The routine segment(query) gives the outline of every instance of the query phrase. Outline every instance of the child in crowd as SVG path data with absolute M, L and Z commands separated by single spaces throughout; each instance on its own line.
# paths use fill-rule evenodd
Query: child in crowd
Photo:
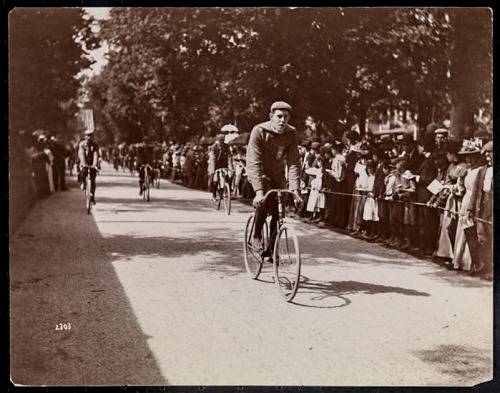
M 322 192 L 323 184 L 323 179 L 324 171 L 323 167 L 324 159 L 320 156 L 318 156 L 315 161 L 315 167 L 311 167 L 306 169 L 306 173 L 312 177 L 313 177 L 310 184 L 311 188 L 306 210 L 311 213 L 310 220 L 315 222 L 319 222 L 324 215 L 325 201 L 324 193 Z
M 365 192 L 366 192 L 366 197 L 363 210 L 363 219 L 366 232 L 365 231 L 365 236 L 368 240 L 375 236 L 376 232 L 375 224 L 379 221 L 378 210 L 378 204 L 374 194 L 374 185 L 375 179 L 376 163 L 372 160 L 368 160 L 366 163 L 367 180 Z
M 390 236 L 387 241 L 387 244 L 392 246 L 396 245 L 399 241 L 401 233 L 402 215 L 403 214 L 402 203 L 395 203 L 398 199 L 398 195 L 397 190 L 400 186 L 401 182 L 401 168 L 405 165 L 401 163 L 408 161 L 403 157 L 399 158 L 391 159 L 390 171 L 385 180 L 386 190 L 385 188 L 384 199 L 388 201 L 389 209 L 389 220 Z
M 403 216 L 401 240 L 397 246 L 405 250 L 409 249 L 411 246 L 410 240 L 413 232 L 412 231 L 416 223 L 416 209 L 412 203 L 414 200 L 413 196 L 415 195 L 416 189 L 416 185 L 413 174 L 407 169 L 407 161 L 402 161 L 400 164 L 400 169 L 403 173 L 400 186 L 397 190 L 398 198 L 402 203 L 403 207 Z

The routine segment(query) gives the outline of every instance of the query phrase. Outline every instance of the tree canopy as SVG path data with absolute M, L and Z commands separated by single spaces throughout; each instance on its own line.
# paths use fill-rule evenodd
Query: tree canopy
M 96 47 L 98 41 L 92 38 L 90 20 L 85 20 L 83 10 L 79 8 L 16 8 L 9 14 L 9 72 L 10 124 L 11 128 L 28 130 L 43 129 L 55 133 L 63 133 L 70 132 L 67 128 L 68 123 L 74 118 L 81 82 L 76 78 L 79 72 L 90 65 L 92 61 L 87 57 L 88 51 Z
M 149 135 L 161 140 L 172 138 L 183 141 L 192 137 L 216 134 L 223 124 L 234 123 L 243 131 L 249 131 L 253 125 L 267 118 L 270 104 L 276 100 L 287 100 L 293 107 L 292 123 L 302 129 L 304 120 L 312 117 L 324 134 L 339 135 L 347 122 L 358 122 L 363 133 L 366 118 L 378 123 L 393 111 L 402 111 L 422 129 L 430 122 L 439 122 L 451 116 L 454 135 L 462 135 L 465 126 L 474 123 L 474 112 L 481 108 L 491 112 L 492 92 L 492 14 L 488 8 L 262 8 L 112 8 L 108 19 L 99 23 L 98 40 L 108 43 L 107 63 L 99 74 L 85 81 L 85 94 L 93 111 L 99 137 L 105 143 L 136 142 Z M 81 81 L 74 76 L 89 64 L 88 51 L 97 45 L 92 32 L 93 20 L 85 17 L 79 8 L 47 9 L 15 9 L 10 17 L 10 53 L 11 125 L 17 128 L 64 128 L 75 113 L 77 94 Z

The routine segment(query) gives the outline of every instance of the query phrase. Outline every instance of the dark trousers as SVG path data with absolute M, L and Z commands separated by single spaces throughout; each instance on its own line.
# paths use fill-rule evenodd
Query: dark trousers
M 269 213 L 271 217 L 270 229 L 271 235 L 270 244 L 272 245 L 277 234 L 275 233 L 277 225 L 279 219 L 278 204 L 277 199 L 275 194 L 268 197 L 263 203 L 259 204 L 256 209 L 255 216 L 255 222 L 254 237 L 262 238 L 262 229 Z
M 53 167 L 53 177 L 54 187 L 57 191 L 57 189 L 62 190 L 66 188 L 65 181 L 65 167 L 61 167 L 57 168 L 58 167 Z
M 138 173 L 139 171 L 139 182 L 141 186 L 144 182 L 145 174 L 145 167 L 146 165 L 141 165 L 139 168 Z M 152 182 L 154 180 L 155 174 L 151 166 L 147 164 L 148 168 L 148 173 L 150 182 Z
M 91 191 L 91 195 L 95 196 L 96 185 L 95 178 L 96 180 L 97 171 L 95 168 L 90 168 Z M 89 168 L 87 167 L 83 167 L 80 174 L 83 183 L 85 184 L 88 173 Z
M 437 247 L 438 234 L 439 226 L 439 211 L 436 209 L 430 208 L 426 206 L 418 206 L 419 213 L 418 218 L 419 241 L 417 244 L 421 250 L 425 252 L 432 253 Z

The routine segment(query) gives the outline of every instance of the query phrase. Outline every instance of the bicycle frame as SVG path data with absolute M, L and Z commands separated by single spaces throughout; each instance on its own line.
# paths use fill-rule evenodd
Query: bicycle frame
M 264 196 L 260 203 L 264 203 L 265 201 L 271 194 L 276 193 L 278 205 L 278 220 L 276 228 L 270 228 L 271 232 L 269 239 L 269 242 L 266 249 L 265 248 L 264 253 L 273 253 L 274 244 L 274 240 L 278 233 L 280 229 L 283 225 L 285 220 L 285 211 L 282 198 L 282 194 L 291 194 L 299 203 L 303 203 L 303 200 L 291 191 L 282 189 L 270 189 Z M 252 230 L 253 233 L 253 227 Z
M 216 178 L 217 184 L 217 188 L 219 189 L 223 189 L 225 185 L 226 181 L 226 176 L 229 176 L 230 171 L 232 171 L 228 168 L 220 168 L 216 170 L 215 171 L 214 173 Z

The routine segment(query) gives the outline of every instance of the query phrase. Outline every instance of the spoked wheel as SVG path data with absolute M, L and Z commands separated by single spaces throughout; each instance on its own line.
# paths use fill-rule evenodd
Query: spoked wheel
M 145 182 L 145 188 L 146 186 L 145 194 L 147 195 L 145 195 L 148 202 L 150 201 L 150 182 L 148 177 Z
M 221 204 L 223 197 L 223 189 L 219 188 L 217 190 L 217 194 L 215 202 L 215 208 L 218 210 L 220 210 L 221 206 Z
M 91 212 L 91 189 L 90 174 L 87 175 L 86 186 L 86 192 L 85 190 L 86 198 L 86 204 L 87 214 L 90 214 Z
M 159 189 L 160 187 L 160 180 L 161 174 L 159 170 L 157 170 L 155 178 L 156 178 L 156 188 Z
M 281 295 L 285 301 L 290 302 L 296 294 L 299 285 L 301 261 L 300 256 L 299 243 L 293 227 L 284 224 L 280 229 L 275 242 L 273 260 L 274 280 Z
M 230 215 L 231 207 L 231 193 L 229 184 L 226 183 L 223 191 L 224 207 L 227 214 Z
M 251 275 L 252 279 L 257 279 L 261 271 L 263 262 L 263 258 L 259 252 L 252 246 L 255 221 L 255 214 L 252 214 L 248 219 L 245 227 L 244 238 L 244 257 L 245 265 L 247 272 Z M 262 240 L 263 249 L 266 249 L 268 242 L 268 228 L 266 222 L 262 232 L 263 237 Z

